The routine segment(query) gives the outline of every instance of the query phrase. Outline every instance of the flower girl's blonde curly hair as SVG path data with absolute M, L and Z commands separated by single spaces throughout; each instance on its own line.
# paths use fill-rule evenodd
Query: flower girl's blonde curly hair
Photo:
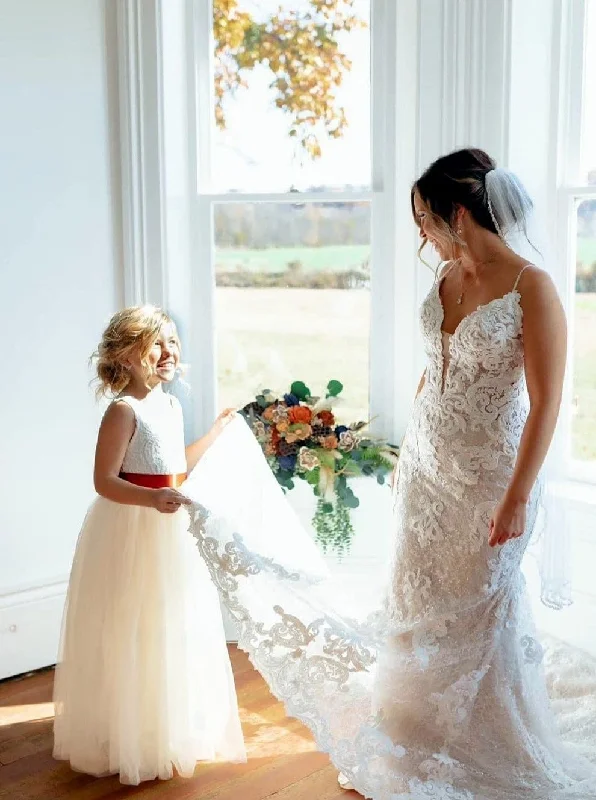
M 99 385 L 96 392 L 100 396 L 116 396 L 124 390 L 130 381 L 130 375 L 125 362 L 134 354 L 139 354 L 142 363 L 146 366 L 146 359 L 164 324 L 174 324 L 172 320 L 162 309 L 149 305 L 124 308 L 113 316 L 104 332 L 97 350 L 92 356 L 96 369 Z

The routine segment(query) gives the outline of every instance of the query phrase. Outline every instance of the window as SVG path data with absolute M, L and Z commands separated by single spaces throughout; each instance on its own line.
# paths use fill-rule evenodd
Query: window
M 596 93 L 590 77 L 596 74 L 596 0 L 580 0 L 569 5 L 569 70 L 568 125 L 564 171 L 566 178 L 563 188 L 563 201 L 566 207 L 562 237 L 570 275 L 569 287 L 570 295 L 569 311 L 572 372 L 570 430 L 567 439 L 568 472 L 573 478 L 596 482 Z
M 218 192 L 279 192 L 316 190 L 327 192 L 371 188 L 370 133 L 370 0 L 334 0 L 326 3 L 308 0 L 213 0 L 213 21 L 215 44 L 214 79 L 214 131 L 212 187 Z
M 386 201 L 385 172 L 394 161 L 391 151 L 396 145 L 381 109 L 394 107 L 380 54 L 375 74 L 370 61 L 374 36 L 383 40 L 375 52 L 388 54 L 387 3 L 372 0 L 197 0 L 201 15 L 197 21 L 198 87 L 198 176 L 197 235 L 204 260 L 197 281 L 209 301 L 215 330 L 212 402 L 204 402 L 205 407 L 242 406 L 264 388 L 282 394 L 297 380 L 305 382 L 314 395 L 323 395 L 330 379 L 345 385 L 336 410 L 342 422 L 382 420 L 377 429 L 391 435 L 394 424 L 394 399 L 390 391 L 375 391 L 376 401 L 370 404 L 371 387 L 387 383 L 387 353 L 391 353 L 394 318 L 388 311 L 393 300 L 383 276 L 394 271 L 394 244 L 387 231 L 395 231 L 394 204 Z M 382 343 L 383 353 L 370 350 L 373 342 Z
M 341 422 L 368 420 L 369 327 L 370 322 L 369 262 L 370 254 L 370 202 L 315 203 L 234 203 L 215 204 L 216 317 L 218 337 L 217 361 L 219 406 L 242 406 L 264 388 L 283 394 L 297 378 L 306 382 L 314 394 L 321 394 L 331 379 L 341 381 L 345 388 L 338 411 Z

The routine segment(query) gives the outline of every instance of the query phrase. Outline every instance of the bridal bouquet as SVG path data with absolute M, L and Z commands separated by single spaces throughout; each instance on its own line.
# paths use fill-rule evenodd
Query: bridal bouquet
M 324 552 L 331 549 L 341 556 L 349 551 L 354 532 L 350 515 L 350 510 L 359 506 L 359 501 L 348 483 L 349 478 L 360 476 L 374 476 L 379 484 L 384 484 L 397 462 L 398 448 L 382 440 L 374 439 L 363 432 L 367 425 L 363 422 L 338 426 L 333 411 L 333 402 L 341 393 L 344 386 L 337 380 L 329 381 L 325 398 L 314 397 L 306 385 L 299 381 L 293 383 L 288 393 L 279 398 L 267 390 L 262 390 L 251 403 L 247 404 L 241 411 L 255 435 L 276 478 L 285 491 L 294 488 L 296 479 L 302 479 L 311 486 L 317 499 L 317 506 L 313 521 L 316 537 Z

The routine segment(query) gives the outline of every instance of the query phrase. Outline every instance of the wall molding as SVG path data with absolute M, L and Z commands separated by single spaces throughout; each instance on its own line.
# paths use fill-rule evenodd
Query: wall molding
M 3 590 L 0 596 L 0 680 L 55 664 L 58 656 L 58 646 L 64 606 L 68 585 L 68 577 L 60 577 L 44 583 Z
M 438 53 L 441 64 L 441 109 L 440 113 L 441 151 L 446 152 L 461 146 L 474 145 L 484 147 L 501 162 L 506 162 L 509 119 L 508 102 L 509 98 L 511 31 L 511 0 L 502 0 L 498 4 L 487 0 L 442 0 L 439 13 L 440 23 L 439 41 L 435 44 L 435 61 Z
M 118 4 L 117 24 L 122 182 L 124 285 L 125 301 L 127 305 L 150 303 L 167 306 L 167 267 L 164 162 L 162 52 L 161 0 L 121 0 Z

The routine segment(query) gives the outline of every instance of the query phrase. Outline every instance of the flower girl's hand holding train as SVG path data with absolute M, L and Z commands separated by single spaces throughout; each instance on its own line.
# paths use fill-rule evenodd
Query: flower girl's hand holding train
M 181 505 L 187 505 L 191 504 L 191 500 L 173 488 L 165 488 L 153 490 L 154 493 L 152 499 L 154 508 L 163 513 L 174 513 L 179 509 Z
M 215 441 L 229 422 L 236 416 L 236 409 L 232 408 L 227 408 L 218 416 L 210 430 L 207 434 L 190 445 L 186 448 L 187 466 L 188 472 L 190 473 L 207 450 Z
M 214 440 L 223 430 L 235 417 L 237 412 L 237 408 L 227 408 L 219 414 L 212 427 L 210 434 Z

